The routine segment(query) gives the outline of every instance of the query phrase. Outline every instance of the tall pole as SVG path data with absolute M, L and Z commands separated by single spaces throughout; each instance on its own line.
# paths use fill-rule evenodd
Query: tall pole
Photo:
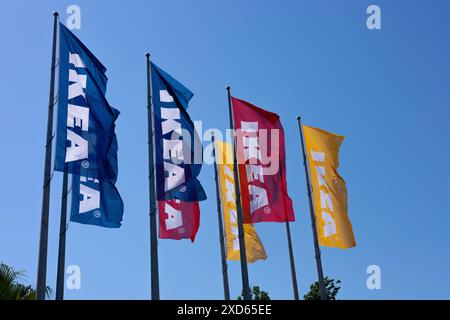
M 153 104 L 152 87 L 151 72 L 150 53 L 146 53 L 147 69 L 147 92 L 148 138 L 149 177 L 150 217 L 150 237 L 151 269 L 151 294 L 152 300 L 160 300 L 159 285 L 159 279 L 157 237 L 157 224 L 156 220 L 157 208 L 156 203 L 155 180 L 154 152 L 153 141 Z
M 37 284 L 37 292 L 36 296 L 37 300 L 45 300 L 46 290 L 47 253 L 48 247 L 48 235 L 49 215 L 50 193 L 51 173 L 52 151 L 53 129 L 53 107 L 55 103 L 54 95 L 55 81 L 55 71 L 57 31 L 58 13 L 54 11 L 53 37 L 51 67 L 50 87 L 48 109 L 47 132 L 46 136 L 45 157 L 42 209 L 41 214 L 41 220 L 38 263 Z
M 321 254 L 319 245 L 317 232 L 316 221 L 314 211 L 314 207 L 312 197 L 312 189 L 310 181 L 309 174 L 307 159 L 303 134 L 301 122 L 301 118 L 299 115 L 297 118 L 302 148 L 303 162 L 305 173 L 306 178 L 307 190 L 309 201 L 310 212 L 314 242 L 315 256 L 318 274 L 319 289 L 320 295 L 321 300 L 327 300 L 327 295 L 324 280 L 321 258 Z
M 234 128 L 233 114 L 230 89 L 228 85 L 227 87 L 229 114 L 230 126 L 233 144 L 233 158 L 234 170 L 235 190 L 236 198 L 237 216 L 239 245 L 240 251 L 241 272 L 242 276 L 243 292 L 243 296 L 244 300 L 250 300 L 250 288 L 249 283 L 247 262 L 245 241 L 245 237 L 243 223 L 243 218 L 240 189 L 238 167 L 237 163 L 236 148 L 236 136 Z
M 292 243 L 291 237 L 290 226 L 288 221 L 285 222 L 287 235 L 289 254 L 292 280 L 294 297 L 295 300 L 299 300 L 299 294 L 298 289 L 296 272 L 294 259 Z
M 228 276 L 228 270 L 227 272 L 228 266 L 226 260 L 225 246 L 224 239 L 225 239 L 224 234 L 222 217 L 220 196 L 219 185 L 218 173 L 217 164 L 218 166 L 217 155 L 215 145 L 215 138 L 213 133 L 212 137 L 213 149 L 214 165 L 214 169 L 216 189 L 217 208 L 219 229 L 219 235 L 221 254 L 222 268 L 224 295 L 225 300 L 230 300 L 230 296 Z
M 64 300 L 64 291 L 65 269 L 65 259 L 66 241 L 67 219 L 67 208 L 68 186 L 68 173 L 66 169 L 63 174 L 62 198 L 61 201 L 61 210 L 60 227 L 59 240 L 58 263 L 57 270 L 56 293 L 56 300 Z

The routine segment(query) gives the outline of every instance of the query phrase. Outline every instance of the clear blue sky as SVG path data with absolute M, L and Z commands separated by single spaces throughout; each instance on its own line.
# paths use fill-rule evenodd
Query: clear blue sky
M 341 299 L 450 298 L 448 283 L 450 210 L 447 201 L 449 195 L 450 119 L 450 27 L 448 23 L 449 1 L 225 1 L 127 1 L 125 5 L 107 1 L 77 1 L 82 13 L 82 29 L 73 31 L 108 68 L 108 100 L 121 111 L 117 126 L 120 172 L 117 184 L 125 204 L 123 228 L 115 230 L 70 223 L 67 242 L 67 265 L 80 265 L 82 272 L 82 290 L 66 291 L 67 299 L 149 299 L 150 283 L 145 53 L 150 50 L 154 61 L 195 93 L 189 109 L 193 120 L 203 120 L 203 127 L 225 129 L 227 125 L 226 85 L 231 85 L 233 94 L 279 114 L 286 132 L 288 188 L 295 205 L 296 222 L 291 225 L 301 296 L 316 278 L 312 238 L 303 169 L 299 154 L 300 146 L 295 116 L 302 115 L 306 124 L 344 135 L 346 139 L 341 150 L 341 174 L 348 183 L 349 211 L 357 242 L 357 248 L 346 250 L 321 248 L 325 274 L 342 281 Z M 0 260 L 28 272 L 27 281 L 35 286 L 39 234 L 52 29 L 52 10 L 59 10 L 62 22 L 67 18 L 66 9 L 73 1 L 10 1 L 2 3 L 0 26 L 2 73 L 0 78 L 2 155 L 0 161 L 2 170 L 0 224 Z M 201 204 L 201 225 L 196 242 L 163 240 L 159 244 L 161 298 L 166 299 L 219 299 L 223 297 L 215 197 L 212 166 L 204 166 L 200 178 L 210 198 Z M 284 224 L 258 224 L 257 228 L 266 248 L 269 259 L 249 266 L 251 284 L 259 285 L 275 299 L 291 299 L 292 293 Z M 61 185 L 61 173 L 56 173 L 52 183 L 48 270 L 48 284 L 55 288 Z M 370 32 L 366 27 L 366 7 L 377 3 L 382 9 L 382 30 Z M 371 291 L 366 288 L 366 267 L 373 264 L 380 265 L 382 272 L 382 289 Z M 230 262 L 229 272 L 232 297 L 239 295 L 241 286 L 239 262 Z

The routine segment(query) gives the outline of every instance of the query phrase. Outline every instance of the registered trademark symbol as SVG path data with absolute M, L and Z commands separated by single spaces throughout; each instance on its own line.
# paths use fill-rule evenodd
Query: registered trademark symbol
M 187 190 L 187 188 L 184 184 L 184 186 L 182 186 L 179 188 L 180 192 L 184 192 L 183 193 Z
M 83 162 L 82 160 L 82 167 L 86 169 L 89 168 L 89 161 L 88 160 L 84 160 Z
M 99 218 L 101 215 L 101 214 L 100 210 L 95 210 L 94 212 L 94 216 L 95 218 Z
M 271 212 L 271 208 L 269 207 L 265 207 L 264 210 L 265 214 L 270 214 Z
M 178 230 L 179 235 L 180 234 L 184 234 L 185 232 L 185 228 L 184 227 L 180 227 Z

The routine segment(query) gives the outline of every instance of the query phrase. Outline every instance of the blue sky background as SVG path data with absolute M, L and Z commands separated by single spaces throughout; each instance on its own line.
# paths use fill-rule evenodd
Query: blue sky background
M 0 26 L 2 73 L 0 78 L 1 120 L 0 246 L 0 260 L 18 269 L 27 270 L 27 281 L 35 286 L 36 281 L 50 61 L 53 10 L 59 10 L 62 22 L 67 20 L 66 7 L 71 4 L 80 5 L 82 14 L 81 30 L 73 31 L 108 68 L 108 100 L 122 112 L 117 125 L 120 171 L 117 185 L 125 203 L 123 228 L 115 230 L 71 223 L 68 230 L 67 265 L 80 265 L 82 273 L 82 290 L 66 290 L 67 299 L 149 299 L 150 285 L 145 53 L 150 50 L 154 61 L 195 93 L 189 109 L 193 120 L 203 120 L 203 127 L 225 129 L 228 123 L 225 85 L 231 85 L 233 94 L 279 114 L 286 132 L 288 187 L 295 206 L 296 220 L 291 227 L 301 296 L 316 279 L 316 273 L 304 174 L 299 152 L 300 145 L 295 117 L 300 113 L 306 124 L 344 135 L 346 139 L 341 150 L 341 174 L 348 183 L 349 211 L 358 246 L 349 250 L 321 248 L 325 275 L 342 280 L 341 299 L 449 299 L 448 283 L 450 210 L 447 201 L 449 195 L 450 117 L 450 27 L 448 23 L 449 1 L 426 1 L 203 1 L 127 1 L 125 5 L 107 1 L 10 1 L 2 3 Z M 163 240 L 159 244 L 161 299 L 221 299 L 223 295 L 215 197 L 212 166 L 204 166 L 200 178 L 210 198 L 201 204 L 201 225 L 196 242 Z M 257 230 L 264 243 L 269 259 L 249 266 L 251 285 L 259 285 L 275 299 L 291 299 L 292 290 L 284 224 L 257 224 Z M 61 186 L 62 175 L 56 172 L 52 184 L 48 262 L 48 284 L 55 289 Z M 370 32 L 366 27 L 366 7 L 377 3 L 382 9 L 382 30 Z M 368 290 L 366 268 L 374 263 L 382 269 L 382 290 Z M 237 297 L 241 287 L 239 262 L 230 262 L 229 269 L 232 296 Z

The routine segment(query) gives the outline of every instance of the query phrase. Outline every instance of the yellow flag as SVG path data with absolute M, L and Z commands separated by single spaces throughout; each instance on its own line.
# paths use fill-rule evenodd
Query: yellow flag
M 219 141 L 216 141 L 216 151 L 218 162 L 218 168 L 220 184 L 220 193 L 224 223 L 226 242 L 226 254 L 227 260 L 240 260 L 236 201 L 233 165 L 233 156 L 231 144 Z M 253 224 L 244 224 L 245 241 L 247 260 L 249 264 L 260 259 L 265 260 L 267 257 L 265 250 L 261 241 L 257 234 Z
M 347 192 L 345 181 L 339 175 L 337 170 L 339 163 L 339 148 L 345 137 L 334 134 L 313 127 L 303 126 L 305 142 L 312 188 L 319 244 L 323 246 L 342 248 L 350 248 L 356 246 L 352 226 L 347 214 Z

